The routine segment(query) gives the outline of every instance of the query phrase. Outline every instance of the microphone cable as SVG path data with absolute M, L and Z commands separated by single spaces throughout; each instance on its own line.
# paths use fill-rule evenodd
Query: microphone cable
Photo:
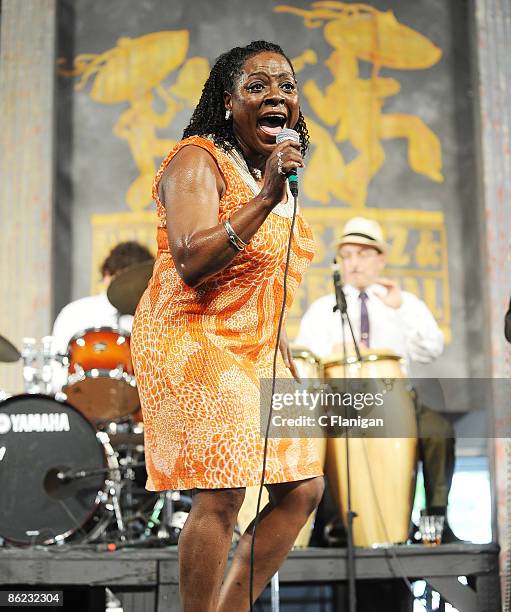
M 268 438 L 273 409 L 273 398 L 275 390 L 276 380 L 276 366 L 284 315 L 286 306 L 287 294 L 287 282 L 292 242 L 297 211 L 297 195 L 293 195 L 293 211 L 287 248 L 286 261 L 284 270 L 283 287 L 283 299 L 279 317 L 276 342 L 274 350 L 272 368 L 272 381 L 269 412 L 265 432 L 264 443 L 262 472 L 257 501 L 256 512 L 252 534 L 250 557 L 249 600 L 250 606 L 250 612 L 253 612 L 253 598 L 254 564 L 256 532 L 259 521 L 260 508 L 262 496 L 262 491 L 264 486 L 267 457 Z

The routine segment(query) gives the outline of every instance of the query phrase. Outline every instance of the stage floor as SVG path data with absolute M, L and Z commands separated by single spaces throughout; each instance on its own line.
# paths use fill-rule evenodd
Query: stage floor
M 173 612 L 179 609 L 177 548 L 151 549 L 125 549 L 109 552 L 90 546 L 85 547 L 66 545 L 61 547 L 9 548 L 0 549 L 0 590 L 7 590 L 9 585 L 54 586 L 78 585 L 111 587 L 120 596 L 124 612 Z M 426 547 L 422 545 L 407 545 L 373 549 L 356 549 L 356 572 L 358 580 L 399 578 L 404 574 L 411 579 L 423 578 L 460 612 L 501 612 L 498 570 L 498 545 L 449 544 L 435 547 Z M 347 579 L 347 566 L 346 549 L 322 548 L 307 548 L 293 551 L 279 572 L 280 583 L 309 584 L 339 583 Z M 473 577 L 470 581 L 474 588 L 459 583 L 458 576 Z

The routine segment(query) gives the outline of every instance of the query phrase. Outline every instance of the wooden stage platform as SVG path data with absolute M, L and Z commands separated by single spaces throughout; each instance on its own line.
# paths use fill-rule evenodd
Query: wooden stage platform
M 5 590 L 12 585 L 34 585 L 38 587 L 80 585 L 111 587 L 120 597 L 125 612 L 175 612 L 179 610 L 177 549 L 173 547 L 162 549 L 125 549 L 112 552 L 99 551 L 93 546 L 88 548 L 67 546 L 28 549 L 6 548 L 0 549 L 0 589 Z M 461 612 L 501 612 L 498 570 L 498 547 L 494 545 L 464 545 L 445 545 L 429 548 L 419 545 L 408 545 L 374 549 L 356 549 L 356 570 L 358 580 L 399 578 L 404 572 L 409 579 L 423 578 L 448 601 Z M 279 573 L 281 583 L 308 584 L 342 583 L 347 577 L 346 549 L 307 548 L 293 551 Z M 470 581 L 475 587 L 465 586 L 458 581 L 459 576 L 473 577 Z

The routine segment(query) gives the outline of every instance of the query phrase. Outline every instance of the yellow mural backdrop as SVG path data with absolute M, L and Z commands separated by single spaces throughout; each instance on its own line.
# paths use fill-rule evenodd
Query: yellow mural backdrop
M 274 11 L 289 13 L 303 17 L 305 26 L 311 28 L 323 26 L 324 39 L 335 49 L 324 62 L 332 77 L 332 82 L 323 91 L 313 79 L 303 83 L 303 92 L 316 118 L 306 117 L 311 138 L 312 154 L 305 171 L 304 192 L 312 200 L 327 204 L 333 199 L 341 200 L 355 209 L 366 206 L 368 184 L 386 162 L 382 141 L 403 138 L 408 142 L 408 162 L 412 170 L 438 182 L 443 181 L 440 140 L 419 117 L 402 113 L 385 114 L 382 109 L 386 98 L 397 95 L 402 87 L 397 79 L 379 77 L 381 67 L 405 70 L 427 69 L 438 62 L 442 54 L 441 50 L 420 33 L 398 22 L 391 11 L 382 12 L 364 4 L 351 4 L 330 1 L 313 3 L 310 11 L 285 5 L 277 6 Z M 318 61 L 314 50 L 306 50 L 299 59 L 298 69 Z M 355 158 L 346 163 L 340 145 L 347 142 L 356 152 Z M 371 78 L 360 78 L 359 71 L 359 60 L 371 63 Z
M 126 141 L 137 169 L 138 173 L 127 189 L 125 197 L 129 212 L 95 215 L 91 216 L 92 234 L 91 293 L 102 291 L 102 284 L 97 272 L 100 264 L 113 246 L 122 240 L 136 240 L 154 251 L 155 241 L 156 213 L 146 210 L 152 203 L 151 190 L 154 176 L 161 160 L 176 143 L 173 139 L 159 137 L 158 130 L 168 130 L 180 109 L 195 107 L 210 69 L 207 58 L 197 57 L 187 58 L 189 46 L 189 32 L 185 30 L 156 32 L 137 38 L 120 38 L 115 47 L 101 54 L 82 54 L 75 57 L 73 70 L 60 69 L 60 74 L 71 77 L 81 76 L 75 88 L 79 92 L 93 79 L 89 95 L 95 101 L 101 104 L 116 104 L 128 102 L 129 106 L 120 115 L 112 130 L 115 136 Z M 156 95 L 163 102 L 164 112 L 155 112 L 154 105 Z M 166 88 L 163 82 L 176 72 L 174 84 Z
M 314 80 L 304 81 L 302 105 L 309 108 L 306 118 L 311 140 L 311 153 L 304 172 L 303 191 L 311 206 L 305 206 L 305 213 L 312 225 L 318 247 L 315 261 L 304 282 L 288 320 L 290 337 L 296 333 L 301 314 L 313 300 L 331 291 L 331 243 L 350 216 L 362 214 L 382 222 L 391 246 L 387 272 L 401 281 L 402 287 L 424 298 L 450 340 L 450 313 L 446 239 L 443 213 L 439 211 L 400 210 L 367 206 L 368 185 L 385 164 L 384 141 L 406 139 L 408 168 L 438 183 L 443 182 L 440 138 L 420 118 L 410 113 L 386 113 L 383 107 L 388 98 L 399 95 L 401 87 L 399 80 L 379 75 L 382 67 L 400 70 L 425 70 L 440 61 L 443 52 L 421 33 L 398 21 L 392 11 L 380 11 L 366 4 L 325 1 L 312 3 L 308 9 L 279 4 L 274 10 L 301 18 L 305 28 L 321 28 L 325 40 L 333 50 L 326 58 L 319 58 L 315 50 L 306 48 L 293 62 L 298 73 L 307 66 L 323 64 L 331 74 L 331 82 L 323 88 Z M 100 288 L 96 270 L 111 247 L 121 240 L 135 239 L 154 249 L 156 216 L 146 208 L 151 205 L 151 184 L 158 165 L 176 141 L 158 135 L 159 129 L 168 132 L 179 110 L 195 107 L 209 72 L 209 62 L 203 57 L 188 57 L 189 31 L 179 30 L 152 33 L 138 38 L 120 38 L 114 48 L 100 54 L 83 54 L 76 57 L 73 70 L 61 70 L 61 74 L 80 77 L 75 89 L 83 90 L 91 79 L 90 98 L 101 104 L 129 103 L 112 128 L 114 136 L 126 141 L 138 173 L 126 190 L 127 212 L 92 216 L 92 257 L 91 286 L 93 293 Z M 360 75 L 360 61 L 371 64 L 371 75 L 366 79 Z M 164 106 L 164 112 L 156 112 L 153 106 L 156 96 Z M 342 148 L 347 146 L 356 153 L 347 160 Z M 163 84 L 171 74 L 175 76 L 174 84 L 168 88 Z
M 330 263 L 331 245 L 343 224 L 352 216 L 359 214 L 378 220 L 384 227 L 391 248 L 386 273 L 397 278 L 403 287 L 424 299 L 442 328 L 448 342 L 451 338 L 447 242 L 442 211 L 407 210 L 367 207 L 368 185 L 385 164 L 384 140 L 405 139 L 407 144 L 407 161 L 411 171 L 421 174 L 438 183 L 443 182 L 441 144 L 437 135 L 417 115 L 401 113 L 384 113 L 385 100 L 399 94 L 402 87 L 398 79 L 380 76 L 381 67 L 399 70 L 424 70 L 438 63 L 443 52 L 421 33 L 398 21 L 392 11 L 380 11 L 367 4 L 326 1 L 312 3 L 308 10 L 289 5 L 279 5 L 273 10 L 301 17 L 306 28 L 321 28 L 325 40 L 334 50 L 322 61 L 331 76 L 331 82 L 323 89 L 313 80 L 304 81 L 301 89 L 313 114 L 305 116 L 311 140 L 311 155 L 304 172 L 303 190 L 308 199 L 329 208 L 308 207 L 306 214 L 313 227 L 318 250 L 313 266 L 306 278 L 290 317 L 290 334 L 297 330 L 300 315 L 311 301 L 332 291 Z M 292 61 L 297 72 L 321 62 L 314 49 L 306 49 Z M 360 72 L 360 61 L 370 63 L 370 76 L 362 79 Z M 342 150 L 346 145 L 355 155 L 347 162 Z

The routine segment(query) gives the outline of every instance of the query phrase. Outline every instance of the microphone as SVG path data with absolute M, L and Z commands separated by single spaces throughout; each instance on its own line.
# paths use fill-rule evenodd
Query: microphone
M 276 143 L 279 144 L 287 140 L 291 140 L 295 142 L 300 143 L 300 139 L 299 135 L 295 130 L 288 128 L 284 128 L 277 134 L 276 139 Z M 298 178 L 296 170 L 293 170 L 287 174 L 287 177 L 291 193 L 295 199 L 298 195 Z
M 342 283 L 339 264 L 337 262 L 336 258 L 334 258 L 332 267 L 333 273 L 333 279 L 335 291 L 336 299 L 336 306 L 334 307 L 334 311 L 338 310 L 342 313 L 347 313 L 347 304 L 345 295 L 342 287 Z

